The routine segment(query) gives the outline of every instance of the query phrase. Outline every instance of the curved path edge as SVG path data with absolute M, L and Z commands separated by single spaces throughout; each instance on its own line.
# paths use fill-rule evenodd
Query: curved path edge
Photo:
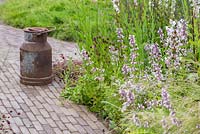
M 5 118 L 5 120 L 3 123 L 4 130 L 0 129 L 0 133 L 5 133 L 6 130 L 7 133 L 24 134 L 91 134 L 99 134 L 108 133 L 107 128 L 90 112 L 83 106 L 75 104 L 67 100 L 61 103 L 60 98 L 60 93 L 65 85 L 58 80 L 56 80 L 46 86 L 26 86 L 19 83 L 19 49 L 24 39 L 23 31 L 6 25 L 0 24 L 0 110 L 1 116 Z M 56 60 L 60 54 L 64 54 L 69 57 L 71 57 L 76 60 L 80 60 L 80 57 L 77 55 L 78 51 L 77 45 L 74 43 L 60 41 L 52 38 L 48 38 L 48 42 L 52 45 L 53 53 L 53 59 Z

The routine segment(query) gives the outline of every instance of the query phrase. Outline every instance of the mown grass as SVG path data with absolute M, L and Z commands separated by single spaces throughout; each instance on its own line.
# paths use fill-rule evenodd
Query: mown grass
M 56 31 L 52 33 L 52 36 L 59 39 L 73 41 L 77 41 L 79 38 L 79 34 L 84 28 L 81 24 L 85 22 L 80 21 L 87 17 L 89 21 L 91 27 L 95 30 L 97 18 L 99 23 L 103 26 L 108 25 L 110 20 L 109 14 L 112 10 L 112 6 L 105 1 L 96 2 L 91 0 L 33 0 L 7 0 L 4 5 L 0 5 L 0 19 L 4 21 L 7 24 L 20 28 L 35 26 L 41 26 L 45 27 L 50 26 L 56 27 Z M 107 22 L 103 21 L 103 20 L 98 18 L 99 14 L 104 15 L 101 17 L 106 18 Z M 98 31 L 93 30 L 94 34 L 98 34 Z M 99 9 L 103 9 L 102 10 L 98 12 Z

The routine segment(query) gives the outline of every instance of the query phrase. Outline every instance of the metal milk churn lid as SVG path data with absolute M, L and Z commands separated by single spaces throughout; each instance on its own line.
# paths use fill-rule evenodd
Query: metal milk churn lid
M 52 82 L 52 49 L 48 42 L 47 41 L 47 36 L 49 31 L 50 33 L 50 30 L 46 28 L 36 27 L 31 27 L 33 28 L 28 28 L 24 29 L 24 36 L 25 40 L 21 47 L 20 48 L 20 81 L 22 84 L 35 86 L 44 85 L 48 84 Z

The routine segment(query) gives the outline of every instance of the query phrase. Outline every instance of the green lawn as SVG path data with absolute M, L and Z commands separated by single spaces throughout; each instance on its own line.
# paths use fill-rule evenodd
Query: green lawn
M 94 29 L 97 23 L 101 24 L 102 26 L 106 23 L 110 23 L 108 17 L 109 19 L 109 12 L 113 12 L 111 3 L 106 2 L 107 0 L 98 3 L 91 0 L 34 0 L 8 0 L 4 5 L 0 5 L 0 13 L 1 11 L 0 17 L 5 23 L 11 25 L 15 27 L 21 28 L 35 26 L 43 26 L 45 27 L 50 26 L 54 26 L 57 30 L 51 35 L 56 38 L 64 40 L 77 41 L 79 36 L 79 32 L 81 32 L 84 28 L 84 23 L 88 23 Z M 104 18 L 109 21 L 103 21 Z M 94 30 L 94 34 L 95 33 L 99 32 Z M 98 16 L 103 16 L 99 19 Z

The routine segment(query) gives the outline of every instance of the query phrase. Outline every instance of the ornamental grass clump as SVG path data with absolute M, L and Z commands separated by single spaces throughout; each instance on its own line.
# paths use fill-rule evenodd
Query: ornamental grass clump
M 147 68 L 146 72 L 150 72 L 146 75 L 151 75 L 146 79 L 142 79 L 146 77 L 141 77 L 137 80 L 132 77 L 129 77 L 129 85 L 126 81 L 122 86 L 124 88 L 120 88 L 120 95 L 122 99 L 123 103 L 122 108 L 123 114 L 124 112 L 126 116 L 126 111 L 133 114 L 134 119 L 133 123 L 137 127 L 141 128 L 142 126 L 146 128 L 146 126 L 153 129 L 155 124 L 151 124 L 152 120 L 158 119 L 160 117 L 150 117 L 150 122 L 147 122 L 148 118 L 145 114 L 145 111 L 151 110 L 149 114 L 155 114 L 155 109 L 165 108 L 169 113 L 168 115 L 164 114 L 161 121 L 164 131 L 162 132 L 169 132 L 172 127 L 177 126 L 178 130 L 181 125 L 182 121 L 177 118 L 175 110 L 172 105 L 170 100 L 170 96 L 167 90 L 169 86 L 165 85 L 172 84 L 169 80 L 169 74 L 171 73 L 176 74 L 176 72 L 171 72 L 171 69 L 178 71 L 180 67 L 181 63 L 180 61 L 181 57 L 185 56 L 184 52 L 186 52 L 186 48 L 182 48 L 187 44 L 187 26 L 184 20 L 181 20 L 177 22 L 171 20 L 170 24 L 172 28 L 166 27 L 167 34 L 165 38 L 163 32 L 160 28 L 158 32 L 161 39 L 162 46 L 156 43 L 151 44 L 147 44 L 144 49 L 147 51 L 149 59 L 150 68 Z M 142 89 L 140 89 L 143 93 L 134 92 L 135 85 L 140 84 L 138 83 L 143 83 Z M 127 96 L 127 92 L 129 92 L 132 91 L 132 95 L 135 101 L 128 101 L 128 97 L 123 96 Z M 166 57 L 170 56 L 170 63 L 166 62 Z M 135 70 L 131 70 L 133 71 L 128 73 L 135 74 Z M 152 93 L 156 97 L 150 97 Z M 163 51 L 162 53 L 160 47 L 163 47 Z M 124 118 L 128 120 L 129 116 Z M 154 88 L 154 91 L 149 89 Z M 131 130 L 126 130 L 127 133 Z M 160 96 L 158 93 L 155 92 L 160 92 Z M 168 121 L 170 118 L 171 122 Z M 151 86 L 148 84 L 152 84 Z M 157 132 L 159 131 L 154 131 Z
M 198 81 L 193 81 L 188 77 L 191 72 L 196 76 L 199 65 L 198 60 L 199 52 L 197 43 L 199 42 L 199 18 L 193 12 L 196 7 L 191 5 L 192 1 L 164 0 L 130 0 L 124 1 L 116 0 L 112 0 L 113 14 L 113 20 L 110 29 L 113 34 L 105 34 L 107 29 L 101 29 L 99 35 L 93 35 L 92 29 L 85 29 L 84 36 L 84 42 L 79 42 L 82 52 L 84 73 L 79 79 L 76 86 L 72 88 L 66 86 L 63 96 L 82 104 L 88 105 L 91 110 L 97 113 L 107 121 L 112 131 L 118 133 L 138 133 L 142 132 L 147 133 L 198 133 L 199 117 L 199 112 L 198 108 L 200 95 L 198 91 L 200 88 Z

